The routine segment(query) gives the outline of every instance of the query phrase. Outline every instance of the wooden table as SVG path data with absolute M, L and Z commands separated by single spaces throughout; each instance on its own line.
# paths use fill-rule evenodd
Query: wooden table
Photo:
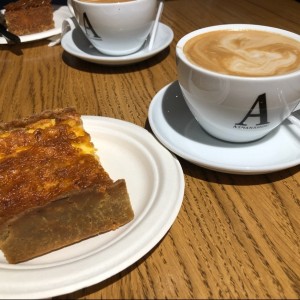
M 300 166 L 265 175 L 233 175 L 220 173 L 199 167 L 179 158 L 185 175 L 186 188 L 182 207 L 176 220 L 170 230 L 157 246 L 141 259 L 120 273 L 93 286 L 56 298 L 63 299 L 85 298 L 90 299 L 109 298 L 113 299 L 170 298 L 296 298 L 300 297 L 299 227 L 300 223 Z M 206 26 L 228 23 L 250 23 L 273 26 L 293 31 L 300 34 L 300 3 L 294 0 L 166 0 L 162 21 L 174 30 L 174 40 L 168 48 L 149 60 L 132 65 L 111 67 L 88 63 L 66 53 L 60 45 L 49 47 L 46 40 L 27 43 L 19 46 L 0 46 L 0 118 L 4 121 L 26 116 L 47 109 L 74 105 L 81 114 L 105 116 L 125 120 L 146 128 L 150 130 L 147 119 L 149 104 L 159 90 L 177 78 L 175 59 L 175 45 L 182 36 L 191 31 Z

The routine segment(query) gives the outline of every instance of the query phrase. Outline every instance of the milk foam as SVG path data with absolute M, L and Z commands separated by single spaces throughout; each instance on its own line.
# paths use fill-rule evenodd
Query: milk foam
M 255 30 L 220 30 L 199 35 L 188 41 L 184 48 L 184 51 L 188 59 L 192 62 L 207 69 L 225 74 L 254 77 L 257 76 L 273 76 L 288 73 L 300 69 L 300 42 L 282 35 L 273 33 Z

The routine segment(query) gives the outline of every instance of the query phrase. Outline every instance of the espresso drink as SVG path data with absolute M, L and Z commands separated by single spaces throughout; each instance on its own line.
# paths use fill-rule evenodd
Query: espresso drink
M 183 50 L 189 61 L 206 69 L 220 73 L 231 75 L 250 77 L 258 77 L 279 75 L 289 73 L 300 69 L 300 42 L 280 34 L 263 31 L 253 30 L 219 30 L 201 34 L 189 40 L 185 45 Z
M 131 2 L 136 0 L 80 0 L 78 1 L 84 2 L 99 3 L 112 3 L 127 2 Z

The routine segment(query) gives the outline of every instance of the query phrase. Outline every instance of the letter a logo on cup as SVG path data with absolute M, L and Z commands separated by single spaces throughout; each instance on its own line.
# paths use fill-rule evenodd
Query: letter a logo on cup
M 92 26 L 90 22 L 86 13 L 83 13 L 84 27 L 87 35 L 90 37 L 100 40 L 102 40 L 102 39 L 96 32 Z
M 260 119 L 260 123 L 256 124 L 257 126 L 261 125 L 265 125 L 269 123 L 267 119 L 267 112 L 266 93 L 259 95 L 250 109 L 241 122 L 237 123 L 234 124 L 236 125 L 243 126 L 247 126 L 247 124 L 243 123 L 250 117 L 259 117 Z M 260 113 L 252 113 L 254 109 L 258 104 L 259 112 Z

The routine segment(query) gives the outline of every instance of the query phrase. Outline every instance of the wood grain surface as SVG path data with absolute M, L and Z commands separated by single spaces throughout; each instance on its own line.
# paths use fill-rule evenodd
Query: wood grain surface
M 184 171 L 186 188 L 182 207 L 176 220 L 167 234 L 148 254 L 131 266 L 118 274 L 102 282 L 67 295 L 59 296 L 55 299 L 160 299 L 164 298 L 173 299 L 300 299 L 300 249 L 299 245 L 300 205 L 300 166 L 265 175 L 229 175 L 205 169 L 178 158 Z M 81 114 L 106 116 L 128 121 L 150 130 L 147 118 L 149 104 L 157 92 L 166 85 L 177 79 L 175 56 L 175 45 L 182 36 L 189 32 L 206 26 L 231 23 L 249 23 L 273 26 L 289 30 L 300 34 L 300 1 L 291 0 L 166 0 L 161 21 L 174 29 L 174 39 L 170 47 L 148 60 L 128 66 L 104 66 L 83 61 L 66 53 L 60 45 L 48 48 L 48 39 L 16 45 L 0 45 L 0 120 L 7 121 L 57 107 L 75 106 Z

